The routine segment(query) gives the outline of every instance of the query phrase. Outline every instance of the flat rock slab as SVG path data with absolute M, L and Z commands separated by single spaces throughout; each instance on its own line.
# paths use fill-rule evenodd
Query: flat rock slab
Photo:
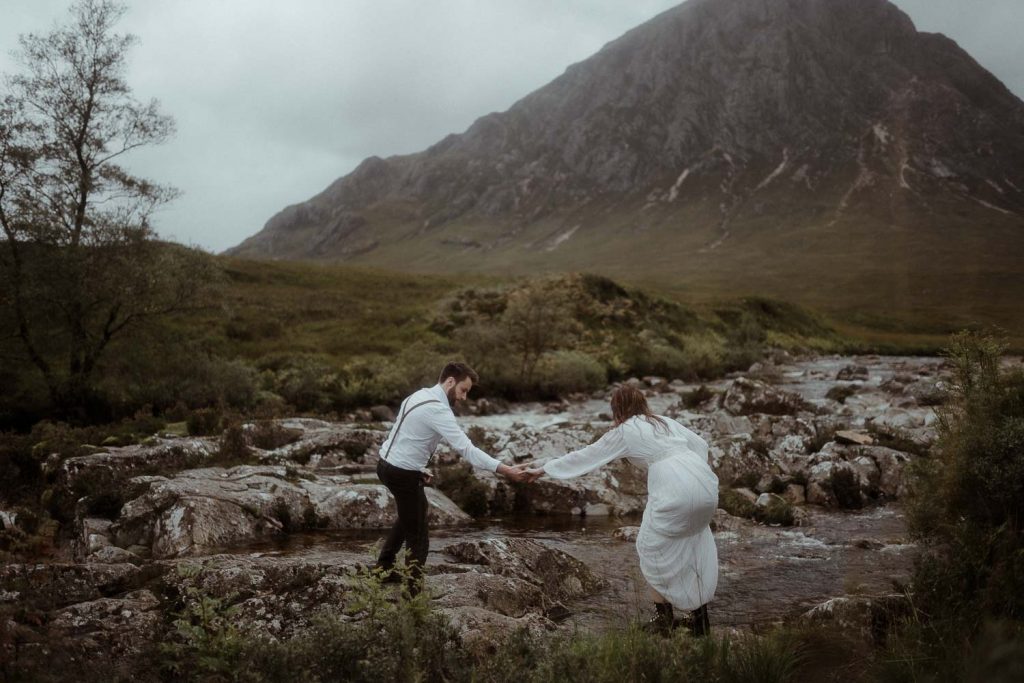
M 111 528 L 113 544 L 123 548 L 138 546 L 148 547 L 154 559 L 206 554 L 217 549 L 300 529 L 340 529 L 389 528 L 397 518 L 392 496 L 382 484 L 352 484 L 348 477 L 324 477 L 282 466 L 240 466 L 229 469 L 209 468 L 181 472 L 171 478 L 151 477 L 140 483 L 146 491 L 124 505 L 120 517 Z M 470 521 L 470 517 L 439 491 L 427 487 L 428 519 L 433 526 L 454 526 Z

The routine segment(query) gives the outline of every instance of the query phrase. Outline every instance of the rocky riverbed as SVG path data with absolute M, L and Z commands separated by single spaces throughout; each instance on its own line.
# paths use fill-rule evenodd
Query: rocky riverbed
M 382 406 L 356 423 L 291 418 L 269 426 L 247 425 L 242 435 L 246 463 L 225 461 L 222 439 L 172 437 L 56 462 L 54 495 L 70 501 L 75 521 L 59 562 L 0 566 L 0 605 L 16 616 L 8 622 L 31 651 L 58 636 L 83 651 L 140 654 L 168 628 L 166 614 L 202 594 L 236 605 L 232 618 L 242 630 L 280 638 L 304 627 L 318 610 L 343 610 L 394 513 L 389 494 L 373 476 L 378 447 L 389 427 L 389 411 Z M 795 359 L 781 354 L 746 371 L 702 386 L 655 377 L 628 380 L 646 391 L 654 411 L 673 416 L 707 438 L 723 490 L 715 526 L 722 576 L 711 614 L 716 625 L 743 628 L 809 613 L 831 615 L 837 598 L 872 599 L 895 592 L 908 575 L 915 550 L 908 540 L 898 500 L 906 493 L 907 464 L 926 454 L 935 437 L 936 412 L 948 371 L 941 359 L 873 356 Z M 648 610 L 631 537 L 645 500 L 645 475 L 621 463 L 574 481 L 511 486 L 484 472 L 465 478 L 484 517 L 475 520 L 440 490 L 430 489 L 432 540 L 428 585 L 434 607 L 446 612 L 468 640 L 518 626 L 541 632 L 580 627 L 599 629 L 618 625 Z M 610 426 L 606 391 L 550 404 L 497 405 L 483 400 L 469 404 L 461 421 L 473 438 L 507 462 L 540 461 L 589 443 Z M 440 451 L 437 466 L 452 468 L 453 454 Z

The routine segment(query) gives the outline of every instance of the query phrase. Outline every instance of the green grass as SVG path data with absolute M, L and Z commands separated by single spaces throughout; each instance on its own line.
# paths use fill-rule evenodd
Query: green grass
M 478 274 L 441 275 L 398 272 L 351 265 L 304 262 L 261 261 L 232 258 L 220 259 L 228 278 L 224 308 L 203 316 L 179 321 L 181 325 L 205 329 L 228 356 L 254 360 L 275 353 L 319 352 L 343 361 L 372 354 L 392 354 L 418 342 L 439 340 L 429 326 L 438 313 L 441 302 L 463 288 L 496 286 L 519 279 Z M 784 347 L 815 348 L 823 352 L 856 351 L 902 353 L 936 353 L 946 344 L 953 325 L 936 326 L 912 317 L 901 319 L 897 313 L 829 313 L 813 307 L 781 304 L 772 319 L 771 342 Z M 747 296 L 724 297 L 724 293 L 698 292 L 651 281 L 637 285 L 627 279 L 626 286 L 684 305 L 705 325 L 727 326 L 742 308 L 756 309 Z M 836 335 L 821 336 L 821 327 L 834 328 Z

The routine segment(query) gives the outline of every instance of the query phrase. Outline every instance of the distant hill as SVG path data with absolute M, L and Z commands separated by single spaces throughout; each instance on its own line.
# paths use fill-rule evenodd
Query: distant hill
M 384 159 L 372 157 L 309 201 L 286 208 L 230 253 L 242 257 L 339 260 L 421 272 L 527 273 L 584 269 L 706 296 L 764 293 L 830 309 L 885 312 L 941 325 L 987 320 L 1024 330 L 1017 300 L 1024 280 L 1024 104 L 948 37 L 918 32 L 909 18 L 887 0 L 690 0 L 625 34 L 504 112 L 483 116 L 461 135 L 450 135 L 421 153 Z

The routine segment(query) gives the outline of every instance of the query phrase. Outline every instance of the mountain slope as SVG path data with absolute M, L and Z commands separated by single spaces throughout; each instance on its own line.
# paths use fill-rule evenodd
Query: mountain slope
M 231 253 L 261 258 L 340 259 L 414 270 L 516 272 L 585 269 L 712 293 L 761 291 L 837 307 L 944 307 L 955 301 L 964 315 L 977 314 L 979 298 L 999 307 L 1024 284 L 1019 254 L 1024 252 L 1024 104 L 947 37 L 917 32 L 909 18 L 886 0 L 690 0 L 625 34 L 503 113 L 481 117 L 462 135 L 451 135 L 419 154 L 370 159 L 307 202 L 286 208 Z

